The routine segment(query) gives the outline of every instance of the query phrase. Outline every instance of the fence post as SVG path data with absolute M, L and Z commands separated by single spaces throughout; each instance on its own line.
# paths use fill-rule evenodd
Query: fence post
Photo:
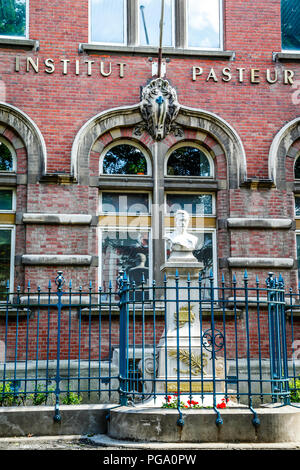
M 126 273 L 120 271 L 118 280 L 119 294 L 120 299 L 119 306 L 120 311 L 119 332 L 119 400 L 121 406 L 127 406 L 128 397 L 127 394 L 128 381 L 127 378 L 128 371 L 127 362 L 127 350 L 128 346 L 127 342 L 128 328 L 128 294 L 129 288 Z
M 56 373 L 55 382 L 56 382 L 55 397 L 56 401 L 55 406 L 55 410 L 54 421 L 58 423 L 61 421 L 61 417 L 59 408 L 60 386 L 60 379 L 61 381 L 60 372 L 60 341 L 61 309 L 62 303 L 61 298 L 63 294 L 62 289 L 65 282 L 62 271 L 58 271 L 58 275 L 55 280 L 55 283 L 57 287 L 57 346 L 57 356 Z
M 284 281 L 280 275 L 279 280 L 273 278 L 273 273 L 269 273 L 266 283 L 268 290 L 268 308 L 269 330 L 270 363 L 271 383 L 271 389 L 273 397 L 273 400 L 284 397 L 285 404 L 288 403 L 288 381 L 287 358 L 286 335 L 285 308 Z

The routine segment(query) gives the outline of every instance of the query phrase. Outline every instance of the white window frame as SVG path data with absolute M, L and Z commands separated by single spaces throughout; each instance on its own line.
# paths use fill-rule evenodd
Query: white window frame
M 282 46 L 282 32 L 283 34 L 282 27 L 282 23 L 281 25 L 281 50 L 283 53 L 298 54 L 300 55 L 300 49 L 284 49 Z
M 197 228 L 190 228 L 189 227 L 188 232 L 192 234 L 200 234 L 211 233 L 212 235 L 212 239 L 213 265 L 214 283 L 214 287 L 218 287 L 218 281 L 217 260 L 217 246 L 216 233 L 216 229 L 212 228 L 205 228 L 201 229 Z M 165 245 L 164 253 L 165 263 L 167 263 L 167 240 L 165 240 L 165 242 L 164 247 Z M 167 233 L 172 233 L 172 229 L 164 227 L 164 233 L 166 237 Z M 216 291 L 215 293 L 215 301 L 216 299 Z
M 28 39 L 29 37 L 29 1 L 31 0 L 24 0 L 26 1 L 25 14 L 26 15 L 25 22 L 25 34 L 24 36 L 10 35 L 0 35 L 0 38 L 5 39 Z
M 197 143 L 193 142 L 181 142 L 177 144 L 170 148 L 166 154 L 164 164 L 164 174 L 166 178 L 197 178 L 201 180 L 204 179 L 214 179 L 215 175 L 215 168 L 214 161 L 207 149 Z M 184 147 L 189 147 L 196 148 L 203 152 L 208 159 L 210 167 L 210 176 L 198 176 L 178 175 L 168 175 L 167 172 L 167 168 L 168 160 L 172 153 L 178 149 Z
M 175 0 L 171 0 L 171 16 L 172 20 L 171 31 L 171 45 L 169 46 L 162 46 L 165 47 L 175 47 L 175 20 L 176 22 L 175 13 Z M 138 13 L 137 11 L 138 25 L 138 34 L 137 43 L 139 47 L 157 47 L 159 46 L 154 46 L 150 44 L 149 45 L 141 45 L 140 40 L 141 33 L 140 30 L 140 11 L 139 13 L 140 0 L 137 0 L 137 5 Z M 160 10 L 158 13 L 158 17 L 160 18 Z
M 149 155 L 142 146 L 138 143 L 137 142 L 125 139 L 119 139 L 121 140 L 111 142 L 108 146 L 107 145 L 100 155 L 99 164 L 99 175 L 103 176 L 120 177 L 133 176 L 137 176 L 139 175 L 125 174 L 104 174 L 103 171 L 103 161 L 107 153 L 113 148 L 118 146 L 119 145 L 126 144 L 135 147 L 142 152 L 146 160 L 147 166 L 147 172 L 145 176 L 152 176 L 152 164 L 151 159 Z
M 216 198 L 214 193 L 207 191 L 193 191 L 189 192 L 183 191 L 167 191 L 169 190 L 165 191 L 164 200 L 164 208 L 165 216 L 170 217 L 175 217 L 175 214 L 171 214 L 171 213 L 167 211 L 167 195 L 169 194 L 178 195 L 182 194 L 183 195 L 211 195 L 212 197 L 212 213 L 210 214 L 202 214 L 204 215 L 196 214 L 189 214 L 191 219 L 192 218 L 207 218 L 216 217 Z
M 199 51 L 203 50 L 212 51 L 224 51 L 224 10 L 223 0 L 219 0 L 219 36 L 220 48 L 188 47 L 188 18 L 187 3 L 183 0 L 172 0 L 172 46 L 164 46 L 170 49 L 176 49 L 176 51 L 183 49 Z M 124 0 L 124 42 L 122 43 L 102 42 L 92 41 L 91 20 L 91 2 L 94 0 L 89 0 L 89 11 L 88 15 L 89 19 L 88 32 L 88 40 L 90 44 L 97 45 L 101 45 L 111 47 L 116 46 L 144 48 L 149 47 L 152 51 L 155 46 L 141 46 L 140 42 L 139 2 L 136 0 L 129 17 L 129 11 L 131 10 L 132 6 L 131 0 Z M 178 45 L 182 40 L 183 44 Z M 176 17 L 176 12 L 178 12 L 178 17 Z M 130 25 L 128 19 L 131 18 Z M 185 31 L 180 31 L 181 27 Z M 185 37 L 181 39 L 183 33 Z M 176 8 L 179 4 L 180 8 Z M 183 2 L 182 4 L 178 2 Z M 158 14 L 160 17 L 160 12 Z
M 15 225 L 9 224 L 0 224 L 0 230 L 10 230 L 11 232 L 11 243 L 10 264 L 10 275 L 9 284 L 10 288 L 9 291 L 10 293 L 14 291 L 14 267 L 15 247 L 16 233 L 16 229 Z M 6 302 L 6 299 L 5 301 L 0 301 L 0 305 Z
M 0 213 L 5 213 L 9 214 L 17 212 L 16 211 L 16 193 L 15 189 L 11 189 L 10 187 L 4 187 L 0 186 L 0 191 L 3 190 L 11 191 L 12 193 L 12 209 L 8 210 L 1 210 L 0 208 Z
M 295 230 L 295 240 L 296 256 L 297 254 L 297 237 L 300 237 L 300 230 Z M 300 284 L 300 280 L 299 273 L 298 264 L 300 261 L 300 259 L 299 261 L 297 256 L 297 277 L 298 281 L 297 288 L 298 291 L 298 287 Z M 300 218 L 299 215 L 298 218 Z
M 152 193 L 148 191 L 140 191 L 126 190 L 126 188 L 123 189 L 125 190 L 118 190 L 102 189 L 99 194 L 99 214 L 102 215 L 116 215 L 132 217 L 145 216 L 151 216 L 152 210 Z M 148 196 L 148 212 L 135 212 L 137 213 L 131 212 L 113 212 L 103 211 L 102 208 L 102 195 L 103 193 L 132 194 L 147 194 Z
M 196 46 L 190 47 L 188 45 L 188 38 L 189 30 L 188 19 L 189 15 L 188 13 L 189 5 L 188 0 L 187 0 L 186 21 L 186 36 L 185 41 L 186 49 L 201 50 L 222 51 L 224 47 L 224 21 L 223 4 L 223 0 L 218 0 L 219 10 L 219 39 L 220 47 L 216 48 L 199 47 L 201 46 L 195 47 Z
M 107 232 L 112 231 L 119 232 L 123 231 L 130 232 L 148 232 L 149 258 L 149 275 L 148 286 L 152 286 L 153 276 L 153 252 L 152 241 L 153 243 L 152 236 L 152 227 L 148 226 L 144 227 L 112 226 L 108 226 L 104 228 L 102 227 L 97 227 L 98 235 L 98 251 L 99 257 L 98 255 L 99 260 L 98 273 L 98 287 L 102 287 L 103 283 L 102 268 L 103 259 L 102 258 L 102 252 L 103 232 Z M 112 282 L 117 279 L 111 279 Z
M 300 219 L 300 213 L 298 216 L 296 213 L 296 208 L 295 199 L 298 198 L 300 199 L 300 194 L 297 194 L 297 192 L 294 196 L 294 218 L 296 219 Z
M 91 29 L 92 23 L 92 1 L 94 0 L 89 0 L 88 5 L 89 5 L 88 10 L 88 17 L 89 21 L 88 32 L 88 39 L 90 44 L 100 45 L 113 46 L 127 46 L 128 41 L 127 39 L 128 35 L 127 26 L 127 14 L 128 4 L 127 0 L 123 0 L 124 14 L 123 20 L 124 34 L 124 42 L 116 43 L 118 42 L 109 42 L 93 41 L 92 38 L 92 27 Z

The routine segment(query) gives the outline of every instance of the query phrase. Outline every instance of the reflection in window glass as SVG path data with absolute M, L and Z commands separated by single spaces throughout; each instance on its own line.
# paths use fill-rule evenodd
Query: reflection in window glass
M 160 37 L 159 27 L 161 12 L 161 0 L 139 0 L 139 44 L 144 46 L 146 45 L 155 46 L 159 46 L 159 35 Z M 164 46 L 173 46 L 172 33 L 172 10 L 173 0 L 165 0 L 164 13 L 163 43 Z
M 5 36 L 9 36 L 26 37 L 26 0 L 1 0 L 0 5 L 0 35 Z
M 11 250 L 11 236 L 12 230 L 7 230 L 1 229 L 0 232 L 0 300 L 5 300 L 5 296 L 6 295 L 2 294 L 6 292 L 7 283 L 10 279 L 10 272 Z
M 13 194 L 11 190 L 1 189 L 0 190 L 0 211 L 8 211 L 12 210 L 13 198 Z
M 300 4 L 299 0 L 281 0 L 281 16 L 282 38 L 282 49 L 289 50 L 300 50 Z
M 0 171 L 12 171 L 13 169 L 13 158 L 12 153 L 8 147 L 4 142 L 0 141 Z
M 296 216 L 300 216 L 300 199 L 299 195 L 298 198 L 296 195 L 295 200 L 295 214 Z
M 167 175 L 184 176 L 198 176 L 207 177 L 211 176 L 210 168 L 210 164 L 208 159 L 206 155 L 200 149 L 193 147 L 185 146 L 187 147 L 181 147 L 175 150 L 170 156 L 167 163 Z
M 114 147 L 106 153 L 103 162 L 103 174 L 147 174 L 147 164 L 146 159 L 143 153 L 136 147 L 132 146 L 128 144 L 121 144 Z
M 119 44 L 125 44 L 125 30 L 124 26 L 125 4 L 124 0 L 91 0 L 90 18 L 91 38 L 93 42 L 107 43 L 112 44 L 114 43 Z
M 220 40 L 220 9 L 219 0 L 188 0 L 188 47 L 216 49 L 221 47 Z
M 213 234 L 210 232 L 204 232 L 198 233 L 193 230 L 192 234 L 198 238 L 198 242 L 196 248 L 193 252 L 194 256 L 199 262 L 203 263 L 203 270 L 201 270 L 202 286 L 206 288 L 202 293 L 202 298 L 206 298 L 209 299 L 210 295 L 209 286 L 210 288 L 210 283 L 209 278 L 210 274 L 210 270 L 213 270 L 214 266 L 214 262 L 213 255 L 214 257 L 213 248 Z M 170 250 L 168 244 L 166 244 L 167 254 L 167 260 L 170 254 Z
M 102 212 L 112 212 L 127 213 L 131 214 L 144 213 L 149 213 L 149 199 L 148 194 L 136 193 L 110 193 L 102 192 Z
M 212 199 L 212 195 L 208 194 L 197 194 L 199 195 L 191 194 L 167 194 L 166 198 L 167 206 L 167 212 L 173 214 L 178 210 L 183 210 L 187 211 L 191 215 L 211 215 L 213 212 Z
M 120 270 L 125 271 L 131 282 L 135 281 L 137 287 L 141 285 L 142 278 L 144 275 L 145 284 L 148 284 L 149 278 L 149 231 L 132 231 L 126 230 L 122 231 L 116 230 L 102 231 L 102 279 L 103 291 L 107 291 L 109 285 L 109 281 L 113 281 L 118 277 Z
M 300 235 L 298 235 L 296 236 L 297 248 L 297 252 L 298 268 L 298 286 L 300 286 Z
M 296 179 L 300 179 L 300 158 L 298 157 L 295 162 L 294 173 L 294 175 Z

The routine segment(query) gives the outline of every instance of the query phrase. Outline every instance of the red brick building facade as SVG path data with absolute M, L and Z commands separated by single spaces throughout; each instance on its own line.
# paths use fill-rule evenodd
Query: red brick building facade
M 257 275 L 263 285 L 269 271 L 281 273 L 287 286 L 296 290 L 298 283 L 297 234 L 298 229 L 297 196 L 300 192 L 296 161 L 300 154 L 300 52 L 296 43 L 288 48 L 283 43 L 282 1 L 278 0 L 218 0 L 212 3 L 215 40 L 205 48 L 205 40 L 197 46 L 186 38 L 193 37 L 192 13 L 184 0 L 169 1 L 166 6 L 171 26 L 166 19 L 165 34 L 170 30 L 171 40 L 163 49 L 163 80 L 176 92 L 179 108 L 171 129 L 160 138 L 155 137 L 140 110 L 142 91 L 154 80 L 158 54 L 157 43 L 145 45 L 142 39 L 140 2 L 132 0 L 119 2 L 123 9 L 123 41 L 98 37 L 93 15 L 97 15 L 99 27 L 104 28 L 96 0 L 53 1 L 26 0 L 26 26 L 23 32 L 0 34 L 0 141 L 12 157 L 10 165 L 1 168 L 0 182 L 4 203 L 0 216 L 0 229 L 9 233 L 6 243 L 6 261 L 2 264 L 1 287 L 5 287 L 8 276 L 14 288 L 27 286 L 29 280 L 34 291 L 39 284 L 44 291 L 60 269 L 66 278 L 87 291 L 90 281 L 107 289 L 109 280 L 114 281 L 120 268 L 132 269 L 138 265 L 137 254 L 145 254 L 148 281 L 161 280 L 160 268 L 167 256 L 164 238 L 166 231 L 173 226 L 172 206 L 181 203 L 200 205 L 200 209 L 191 209 L 191 228 L 199 237 L 199 260 L 205 261 L 206 273 L 212 268 L 216 277 L 230 283 L 235 272 L 240 283 L 247 268 L 249 284 L 255 285 Z M 130 146 L 142 157 L 144 167 L 141 175 L 137 170 L 116 170 L 117 148 L 122 151 Z M 206 169 L 201 173 L 182 170 L 177 150 L 195 149 Z M 132 204 L 138 204 L 138 210 L 121 209 L 119 195 L 132 198 Z M 112 233 L 126 233 L 123 240 L 135 240 L 135 252 L 130 252 L 130 242 L 118 245 L 119 236 L 113 238 Z M 107 13 L 112 28 L 116 27 L 120 13 L 117 5 L 115 13 Z M 203 10 L 204 20 L 210 22 L 209 11 Z M 109 2 L 102 2 L 102 14 L 108 8 Z M 114 208 L 105 210 L 105 202 Z

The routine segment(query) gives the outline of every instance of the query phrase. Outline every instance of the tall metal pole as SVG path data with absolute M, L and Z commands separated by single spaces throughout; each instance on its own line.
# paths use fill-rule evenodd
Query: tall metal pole
M 162 45 L 163 31 L 164 13 L 164 0 L 161 0 L 161 9 L 160 28 L 159 46 L 158 55 L 158 76 L 160 79 L 161 75 L 162 55 Z

